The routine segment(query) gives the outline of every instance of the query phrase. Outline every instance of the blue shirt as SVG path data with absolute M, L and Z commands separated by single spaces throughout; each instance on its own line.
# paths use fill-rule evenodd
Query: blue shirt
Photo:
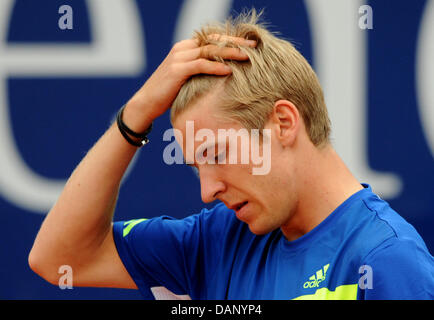
M 280 229 L 261 236 L 254 235 L 245 224 L 236 218 L 234 212 L 221 203 L 210 210 L 204 209 L 198 214 L 182 219 L 176 219 L 166 216 L 149 219 L 140 219 L 114 223 L 114 239 L 120 258 L 145 299 L 161 297 L 161 292 L 172 293 L 182 298 L 205 299 L 434 299 L 434 259 L 416 230 L 392 209 L 388 204 L 373 193 L 369 185 L 363 185 L 364 189 L 352 195 L 311 231 L 294 241 L 287 241 Z

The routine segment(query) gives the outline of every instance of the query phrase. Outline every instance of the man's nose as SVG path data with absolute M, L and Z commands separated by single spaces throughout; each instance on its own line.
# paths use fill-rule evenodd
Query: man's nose
M 216 200 L 219 193 L 223 193 L 225 190 L 225 186 L 224 182 L 219 179 L 215 172 L 209 168 L 204 168 L 201 170 L 199 170 L 199 174 L 201 189 L 201 197 L 203 202 L 208 203 L 212 202 L 212 201 Z

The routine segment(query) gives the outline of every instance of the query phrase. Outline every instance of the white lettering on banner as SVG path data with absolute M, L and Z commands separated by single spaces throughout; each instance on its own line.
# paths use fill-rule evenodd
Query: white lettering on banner
M 221 21 L 225 19 L 229 13 L 232 5 L 232 0 L 207 1 L 199 0 L 184 0 L 180 11 L 175 29 L 174 43 L 192 37 L 194 30 L 198 30 L 205 23 L 212 21 Z
M 55 202 L 64 186 L 66 180 L 49 179 L 38 174 L 28 167 L 20 155 L 13 137 L 8 105 L 7 78 L 11 76 L 47 77 L 66 76 L 78 76 L 82 77 L 93 76 L 130 76 L 135 77 L 143 72 L 145 65 L 143 34 L 143 30 L 138 12 L 134 1 L 100 0 L 86 1 L 92 23 L 92 33 L 94 40 L 91 45 L 73 44 L 6 44 L 6 32 L 9 26 L 14 0 L 0 0 L 0 28 L 1 32 L 0 53 L 0 119 L 0 194 L 6 199 L 18 207 L 35 212 L 45 214 Z
M 434 1 L 432 0 L 426 2 L 426 6 L 422 17 L 417 45 L 416 60 L 416 87 L 418 100 L 418 104 L 420 115 L 420 119 L 427 143 L 430 149 L 432 157 L 434 158 L 434 89 L 433 91 L 434 78 Z
M 323 86 L 326 101 L 332 123 L 332 139 L 335 148 L 360 182 L 367 182 L 371 184 L 374 191 L 384 198 L 396 198 L 402 190 L 402 182 L 400 177 L 393 173 L 378 172 L 371 169 L 368 162 L 368 151 L 367 136 L 368 128 L 367 117 L 366 86 L 367 50 L 366 41 L 367 33 L 358 27 L 358 10 L 364 1 L 331 0 L 327 1 L 305 0 L 307 11 L 310 17 L 313 42 L 313 52 L 316 70 Z

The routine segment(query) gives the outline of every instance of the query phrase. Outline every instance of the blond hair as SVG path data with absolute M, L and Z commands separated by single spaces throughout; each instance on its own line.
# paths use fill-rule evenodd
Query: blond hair
M 263 129 L 272 111 L 275 102 L 282 99 L 290 101 L 297 107 L 305 124 L 308 136 L 314 145 L 319 146 L 329 141 L 330 130 L 330 122 L 321 87 L 315 73 L 307 61 L 294 47 L 290 42 L 279 38 L 265 28 L 264 24 L 259 22 L 262 12 L 258 13 L 253 9 L 241 14 L 235 19 L 229 18 L 224 24 L 216 23 L 204 26 L 200 31 L 196 31 L 194 36 L 199 42 L 199 46 L 214 44 L 239 48 L 249 56 L 249 60 L 245 62 L 235 61 L 223 61 L 232 68 L 232 74 L 228 76 L 196 75 L 190 78 L 182 87 L 172 105 L 171 114 L 172 124 L 177 116 L 196 100 L 217 86 L 219 82 L 223 81 L 224 96 L 219 107 L 225 116 L 237 121 L 248 129 Z M 212 34 L 226 35 L 256 40 L 258 45 L 253 48 L 242 46 L 229 42 L 220 41 L 214 37 L 208 37 Z

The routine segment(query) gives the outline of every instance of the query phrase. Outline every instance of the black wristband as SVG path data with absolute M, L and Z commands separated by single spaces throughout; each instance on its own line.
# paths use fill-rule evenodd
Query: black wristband
M 150 125 L 143 133 L 137 133 L 132 130 L 122 121 L 122 117 L 124 109 L 126 105 L 125 105 L 118 111 L 117 116 L 117 125 L 119 129 L 119 130 L 123 136 L 127 141 L 129 143 L 134 146 L 139 147 L 141 147 L 149 142 L 147 135 L 151 132 L 152 128 L 152 122 Z M 133 136 L 133 137 L 141 139 L 141 141 L 140 142 L 136 141 L 133 140 L 129 135 Z

